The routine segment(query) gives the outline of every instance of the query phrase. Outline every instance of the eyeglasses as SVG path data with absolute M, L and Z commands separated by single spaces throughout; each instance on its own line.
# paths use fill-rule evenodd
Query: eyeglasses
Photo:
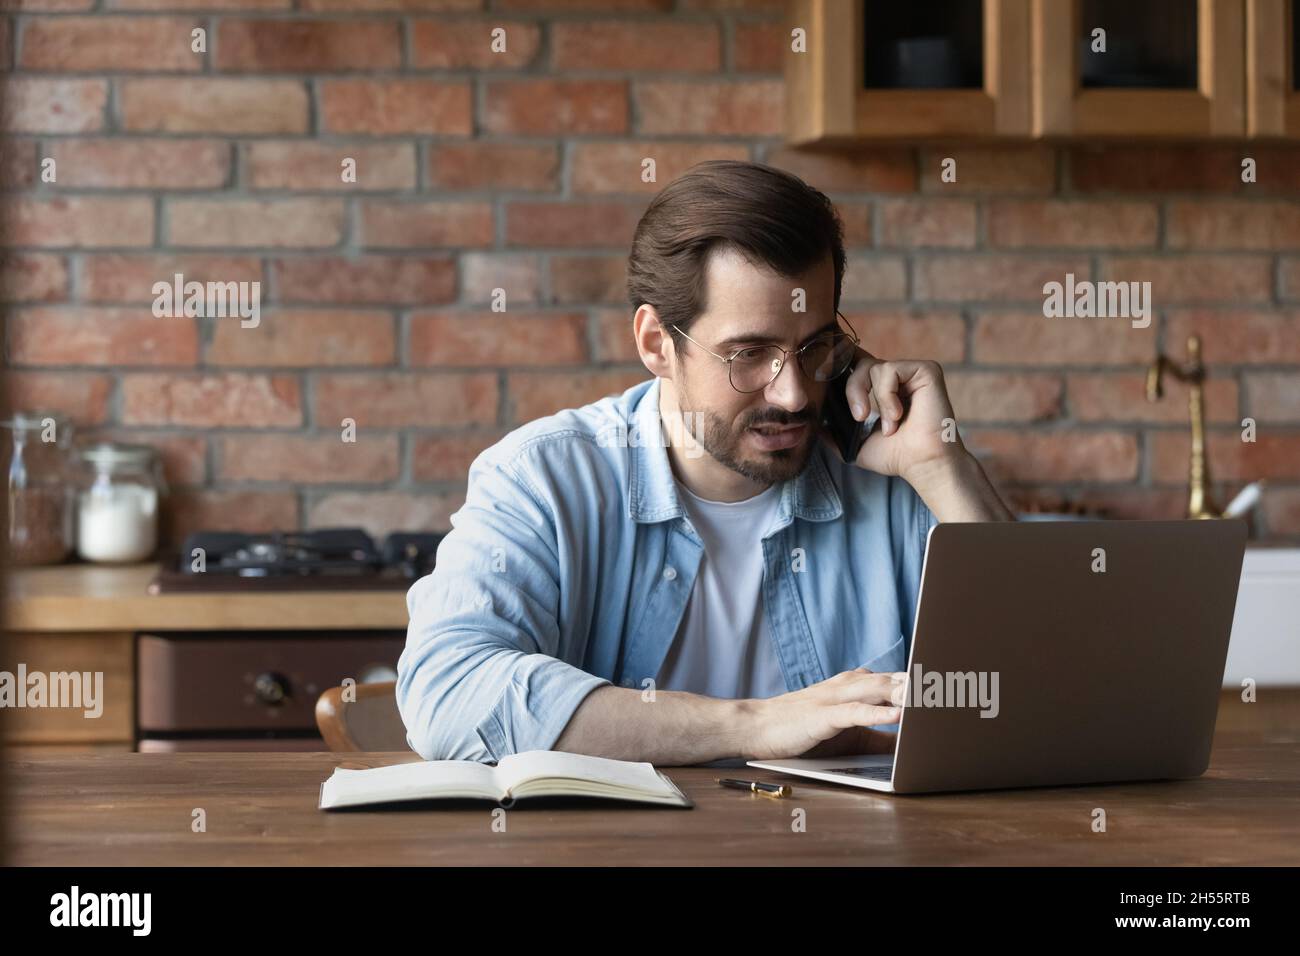
M 857 351 L 858 337 L 851 330 L 831 332 L 821 335 L 795 350 L 787 350 L 775 345 L 756 346 L 739 349 L 729 357 L 714 352 L 692 338 L 674 324 L 673 329 L 710 354 L 728 364 L 730 385 L 740 393 L 752 393 L 764 389 L 776 379 L 783 368 L 788 355 L 795 355 L 799 367 L 809 379 L 818 382 L 829 381 L 844 373 L 852 364 Z

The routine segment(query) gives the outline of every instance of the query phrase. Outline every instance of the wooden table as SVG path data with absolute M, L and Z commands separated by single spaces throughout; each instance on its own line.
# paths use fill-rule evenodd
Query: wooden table
M 1252 865 L 1300 864 L 1300 732 L 1292 730 L 1219 734 L 1206 776 L 1190 781 L 898 797 L 786 777 L 764 771 L 662 768 L 697 804 L 692 811 L 590 803 L 519 804 L 506 813 L 506 833 L 492 831 L 494 803 L 459 801 L 442 809 L 324 812 L 315 809 L 319 787 L 335 766 L 375 766 L 418 758 L 414 755 L 301 753 L 44 755 L 10 761 L 5 825 L 11 844 L 5 863 L 56 865 L 420 865 L 689 864 L 912 865 Z M 793 783 L 794 797 L 776 800 L 721 788 L 713 782 L 717 775 L 744 775 Z M 1108 814 L 1108 833 L 1091 832 L 1092 811 L 1099 806 Z M 206 811 L 206 833 L 191 832 L 193 809 Z M 792 811 L 805 810 L 806 832 L 793 832 Z

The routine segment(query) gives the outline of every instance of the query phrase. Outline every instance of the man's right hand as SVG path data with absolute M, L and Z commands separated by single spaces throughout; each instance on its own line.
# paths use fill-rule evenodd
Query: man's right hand
M 906 672 L 873 672 L 859 667 L 802 689 L 774 697 L 749 701 L 753 717 L 746 738 L 744 757 L 748 759 L 779 759 L 803 756 L 829 756 L 891 749 L 893 734 L 865 730 L 874 725 L 887 725 L 899 722 L 906 686 Z

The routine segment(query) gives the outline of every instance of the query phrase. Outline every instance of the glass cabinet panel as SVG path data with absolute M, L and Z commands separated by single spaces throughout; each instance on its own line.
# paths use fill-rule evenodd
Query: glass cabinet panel
M 917 3 L 892 0 L 866 0 L 862 11 L 863 33 L 863 86 L 867 89 L 980 89 L 983 85 L 984 0 L 927 0 Z
M 1083 88 L 1172 89 L 1195 89 L 1197 85 L 1197 1 L 1191 0 L 1081 0 L 1079 45 L 1080 83 Z M 1099 28 L 1105 31 L 1105 51 L 1094 50 L 1094 31 Z

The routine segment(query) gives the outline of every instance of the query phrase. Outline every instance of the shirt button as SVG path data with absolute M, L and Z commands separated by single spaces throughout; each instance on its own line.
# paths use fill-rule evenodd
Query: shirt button
M 676 570 L 671 566 L 665 568 L 662 575 L 665 580 L 671 581 L 676 578 L 677 574 Z

